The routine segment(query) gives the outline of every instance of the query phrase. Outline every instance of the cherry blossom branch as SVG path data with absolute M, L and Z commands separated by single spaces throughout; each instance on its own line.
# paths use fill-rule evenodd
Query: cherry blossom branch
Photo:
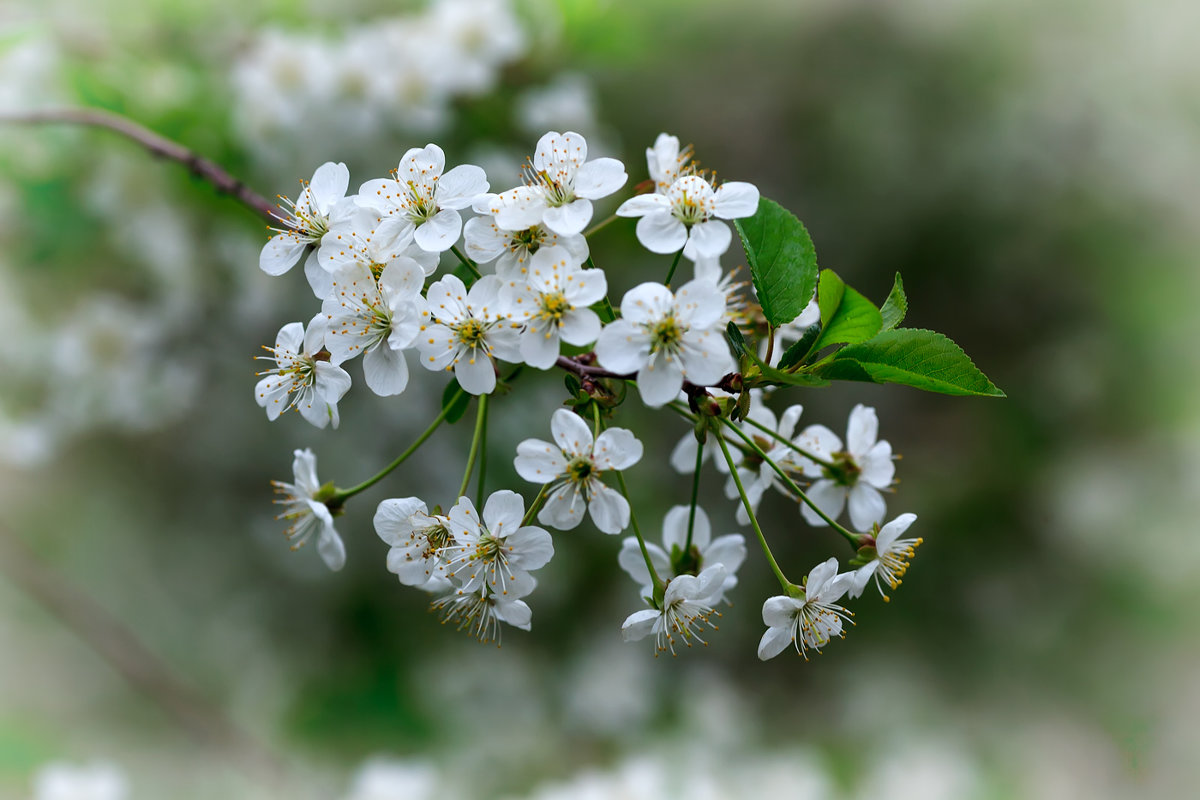
M 61 123 L 106 128 L 134 141 L 154 155 L 182 164 L 192 175 L 211 184 L 218 193 L 228 195 L 259 215 L 274 227 L 281 223 L 275 205 L 213 162 L 179 144 L 156 133 L 123 116 L 107 110 L 92 108 L 59 108 L 0 114 L 0 123 L 31 124 L 44 124 Z

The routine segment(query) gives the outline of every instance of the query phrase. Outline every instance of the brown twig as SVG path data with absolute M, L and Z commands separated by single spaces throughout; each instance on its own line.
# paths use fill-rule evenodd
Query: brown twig
M 229 195 L 276 227 L 283 221 L 276 215 L 276 206 L 249 188 L 240 180 L 231 175 L 218 165 L 181 145 L 158 134 L 116 113 L 101 109 L 89 108 L 59 108 L 0 114 L 0 123 L 38 124 L 61 123 L 107 128 L 136 142 L 153 154 L 182 164 L 195 176 L 209 183 L 220 193 Z
M 52 572 L 17 536 L 0 523 L 0 572 L 27 595 L 56 617 L 136 689 L 156 703 L 192 737 L 203 744 L 216 747 L 251 774 L 277 783 L 284 775 L 281 759 L 264 744 L 236 724 L 219 709 L 174 675 L 169 667 L 143 644 L 136 634 L 89 597 Z

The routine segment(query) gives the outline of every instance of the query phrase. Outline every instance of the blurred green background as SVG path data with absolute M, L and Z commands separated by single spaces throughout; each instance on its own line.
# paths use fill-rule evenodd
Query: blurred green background
M 619 625 L 639 600 L 614 560 L 620 542 L 587 528 L 561 535 L 535 595 L 533 632 L 507 631 L 500 651 L 439 626 L 421 593 L 397 585 L 370 522 L 377 501 L 395 496 L 443 497 L 462 473 L 467 422 L 353 504 L 338 524 L 350 553 L 346 570 L 330 575 L 311 552 L 290 553 L 272 516 L 268 479 L 289 477 L 292 448 L 313 447 L 322 478 L 353 485 L 391 459 L 436 412 L 444 378 L 420 372 L 402 399 L 381 400 L 356 387 L 343 403 L 339 431 L 317 431 L 294 414 L 270 424 L 252 401 L 253 357 L 282 324 L 317 310 L 299 273 L 271 281 L 256 266 L 265 231 L 252 214 L 122 139 L 98 130 L 0 126 L 0 559 L 0 797 L 32 798 L 34 774 L 49 763 L 112 762 L 126 774 L 130 797 L 803 797 L 952 798 L 1190 797 L 1199 778 L 1200 633 L 1189 616 L 1200 594 L 1200 546 L 1193 530 L 1200 478 L 1195 254 L 1200 240 L 1200 59 L 1193 44 L 1200 8 L 1189 2 L 786 2 L 530 0 L 507 6 L 476 3 L 461 17 L 417 3 L 236 3 L 229 0 L 46 0 L 0 4 L 0 111 L 84 103 L 119 111 L 221 163 L 265 194 L 291 194 L 326 159 L 348 163 L 352 185 L 388 172 L 407 148 L 438 141 L 452 163 L 481 163 L 502 190 L 541 131 L 575 129 L 643 180 L 643 151 L 661 130 L 680 135 L 721 178 L 752 181 L 807 223 L 821 262 L 879 303 L 901 271 L 911 303 L 907 324 L 950 334 L 1009 396 L 1001 401 L 939 397 L 903 388 L 850 385 L 793 394 L 805 417 L 840 431 L 856 401 L 878 408 L 882 434 L 903 457 L 888 512 L 915 511 L 924 544 L 890 605 L 866 593 L 850 635 L 813 660 L 754 658 L 771 574 L 753 551 L 710 647 L 672 660 L 620 640 Z M 650 536 L 689 489 L 665 463 L 684 427 L 632 408 L 622 410 L 644 436 L 648 456 L 631 472 L 637 513 Z M 545 434 L 562 378 L 547 374 L 534 401 L 499 400 L 489 450 L 488 479 L 534 496 L 511 472 L 516 441 Z M 838 551 L 835 537 L 798 524 L 793 506 L 776 495 L 764 501 L 764 526 L 791 577 Z M 614 295 L 666 269 L 618 223 L 591 241 Z M 430 45 L 450 36 L 485 65 L 474 75 Z M 731 502 L 709 503 L 716 534 L 735 530 Z M 125 653 L 130 682 L 102 652 Z

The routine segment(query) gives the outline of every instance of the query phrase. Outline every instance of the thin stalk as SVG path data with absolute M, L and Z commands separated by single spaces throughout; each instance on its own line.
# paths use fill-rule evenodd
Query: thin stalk
M 735 464 L 723 438 L 718 437 L 718 442 L 729 469 L 758 540 L 772 570 L 784 591 L 790 596 L 799 588 L 786 579 L 769 547 L 762 532 L 740 478 Z
M 750 437 L 726 420 L 721 421 L 744 440 L 761 459 L 771 467 L 790 490 L 794 493 L 822 519 L 850 542 L 856 550 L 859 545 L 859 537 L 842 526 L 820 509 L 781 467 L 764 453 Z
M 750 418 L 743 420 L 756 428 L 767 434 L 776 441 L 788 447 L 808 459 L 823 466 L 831 468 L 835 466 L 830 460 L 823 459 L 800 447 L 793 442 L 783 437 L 768 427 Z
M 685 553 L 690 553 L 693 539 L 693 535 L 698 499 L 699 482 L 704 450 L 704 445 L 697 441 L 697 453 L 693 477 L 692 490 L 685 549 Z M 714 431 L 709 431 L 713 435 L 720 435 Z
M 682 249 L 676 253 L 665 279 L 664 284 L 669 287 L 672 279 L 682 255 Z
M 521 521 L 520 527 L 524 527 L 530 524 L 544 503 L 548 490 L 551 485 L 550 483 L 543 484 L 533 502 Z
M 634 513 L 627 486 L 622 471 L 615 471 L 622 494 L 626 499 L 630 509 L 630 521 L 652 581 L 654 588 L 655 602 L 661 602 L 662 594 L 665 590 L 665 584 L 658 575 L 651 559 L 644 539 Z
M 339 490 L 333 495 L 330 502 L 343 502 L 353 496 L 369 488 L 399 466 L 415 452 L 433 433 L 444 420 L 450 409 L 462 394 L 463 390 L 459 389 L 452 399 L 448 402 L 426 430 L 415 440 L 413 444 L 382 470 L 374 476 L 363 482 L 351 488 Z
M 775 346 L 775 327 L 769 324 L 768 325 L 767 335 L 768 339 L 768 343 L 764 362 L 769 365 L 772 359 Z
M 488 417 L 486 412 L 484 412 L 479 458 L 479 473 L 477 486 L 476 503 L 477 510 L 483 508 L 485 486 L 487 463 L 487 445 Z
M 613 222 L 619 217 L 614 213 L 585 231 L 583 235 L 586 238 L 601 230 Z
M 600 302 L 600 310 L 599 314 L 603 323 L 608 324 L 616 319 L 616 313 L 606 293 Z M 591 269 L 598 269 L 590 254 L 589 254 L 584 263 Z
M 467 464 L 461 486 L 458 493 L 458 497 L 465 496 L 479 451 L 482 434 L 486 419 L 488 394 L 479 395 L 476 424 L 469 452 Z
M 464 264 L 477 279 L 482 277 L 482 274 L 475 263 L 464 254 L 462 252 L 457 245 L 452 245 L 451 250 L 456 257 Z

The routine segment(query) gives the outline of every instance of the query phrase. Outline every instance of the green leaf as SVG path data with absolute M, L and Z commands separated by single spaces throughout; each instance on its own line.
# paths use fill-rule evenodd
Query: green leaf
M 781 370 L 785 370 L 801 362 L 808 356 L 821 333 L 821 325 L 815 322 L 805 330 L 800 339 L 788 347 L 782 355 L 778 365 Z
M 726 332 L 730 343 L 735 353 L 739 360 L 748 352 L 748 347 L 743 335 L 734 322 L 730 321 L 727 325 Z
M 821 271 L 818 292 L 818 298 L 823 326 L 821 334 L 811 349 L 815 353 L 830 344 L 850 344 L 867 341 L 878 333 L 883 323 L 880 311 L 858 291 L 845 285 L 837 274 L 828 269 Z
M 975 365 L 960 347 L 944 335 L 927 330 L 902 328 L 881 332 L 869 341 L 849 345 L 836 352 L 832 358 L 814 369 L 814 374 L 830 379 L 902 384 L 925 390 L 951 395 L 1005 397 L 1004 392 L 997 388 Z
M 908 308 L 908 304 L 900 273 L 897 271 L 893 287 L 881 309 L 882 323 L 882 330 L 890 330 L 895 328 L 903 321 Z
M 815 249 L 807 230 L 796 217 L 776 203 L 761 196 L 755 216 L 734 221 L 748 260 L 754 286 L 765 317 L 771 325 L 778 327 L 794 320 L 809 302 L 817 285 L 818 271 Z
M 461 389 L 456 379 L 452 379 L 443 391 L 442 400 L 442 409 L 448 409 L 445 418 L 446 424 L 453 424 L 460 420 L 466 412 L 471 395 Z

